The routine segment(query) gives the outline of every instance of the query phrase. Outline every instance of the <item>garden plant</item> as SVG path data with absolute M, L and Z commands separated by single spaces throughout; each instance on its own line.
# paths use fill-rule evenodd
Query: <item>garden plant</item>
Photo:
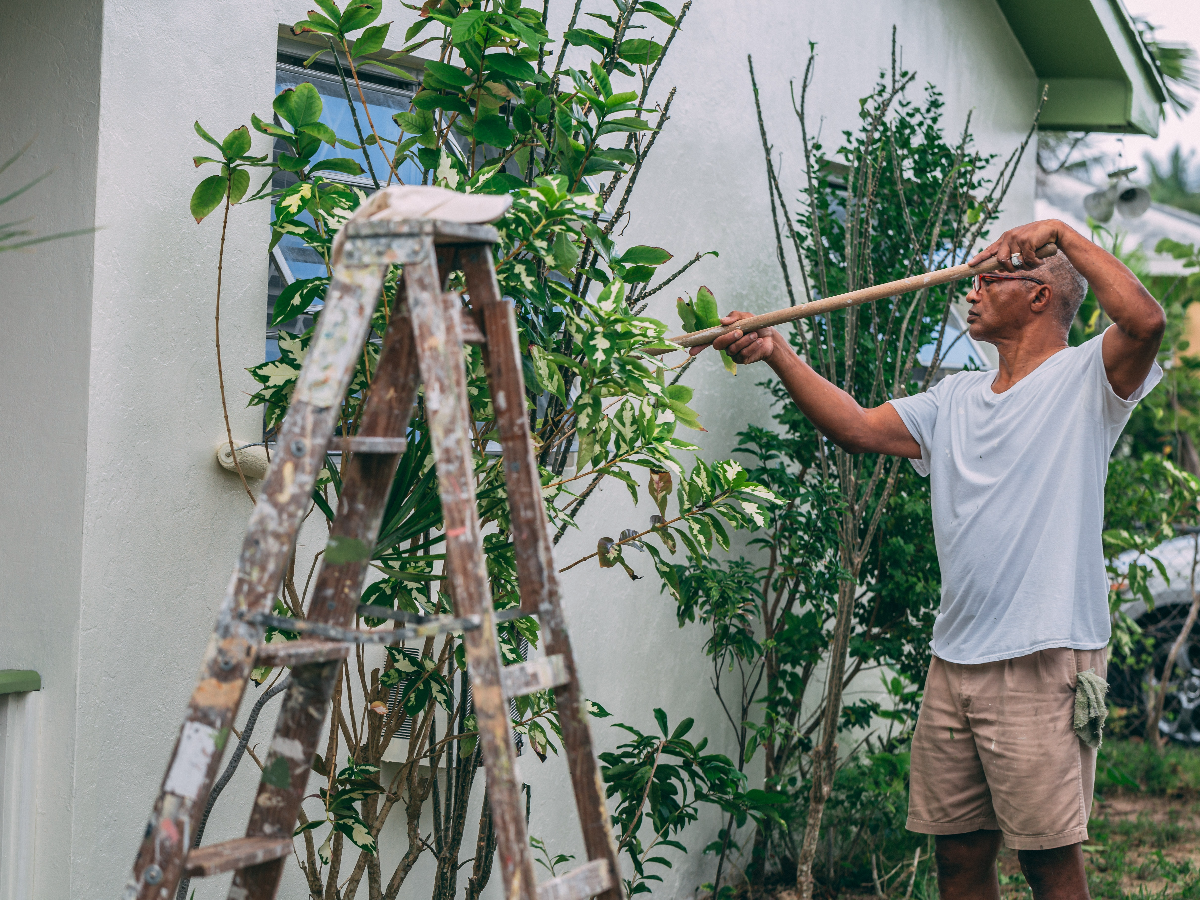
M 656 510 L 640 528 L 598 538 L 595 552 L 574 562 L 636 574 L 622 554 L 630 542 L 696 559 L 729 542 L 729 531 L 762 521 L 776 498 L 731 460 L 685 464 L 680 454 L 696 451 L 682 430 L 700 427 L 687 386 L 643 350 L 661 345 L 667 325 L 641 315 L 648 299 L 707 255 L 700 251 L 672 270 L 672 252 L 656 246 L 620 246 L 614 231 L 626 218 L 639 173 L 669 115 L 674 89 L 659 97 L 654 80 L 691 4 L 672 12 L 658 3 L 615 0 L 611 13 L 581 20 L 578 3 L 563 35 L 547 34 L 548 3 L 531 9 L 511 0 L 425 2 L 396 54 L 381 49 L 398 40 L 382 17 L 382 0 L 321 1 L 294 30 L 318 38 L 310 64 L 322 56 L 336 65 L 353 118 L 354 133 L 338 134 L 322 120 L 323 100 L 309 83 L 279 92 L 270 115 L 256 116 L 218 141 L 197 122 L 196 133 L 216 150 L 194 162 L 220 168 L 197 185 L 190 204 L 194 219 L 219 218 L 222 231 L 216 267 L 217 359 L 223 403 L 228 403 L 220 353 L 220 296 L 227 224 L 241 204 L 271 202 L 273 239 L 297 236 L 328 265 L 334 233 L 371 190 L 396 182 L 406 162 L 423 183 L 460 191 L 509 194 L 513 207 L 500 222 L 495 264 L 501 290 L 516 306 L 530 414 L 548 512 L 560 540 L 603 479 L 623 481 L 635 500 L 647 492 Z M 296 831 L 297 856 L 312 898 L 395 898 L 424 854 L 436 861 L 431 897 L 448 900 L 460 892 L 459 872 L 467 866 L 465 896 L 478 897 L 490 879 L 496 842 L 487 802 L 476 825 L 466 820 L 480 762 L 461 640 L 453 636 L 389 650 L 375 662 L 361 650 L 345 664 L 334 698 L 326 746 L 313 766 L 323 782 Z M 661 738 L 622 724 L 633 739 L 602 759 L 617 838 L 630 863 L 629 893 L 647 891 L 666 846 L 686 850 L 675 838 L 704 802 L 761 818 L 733 761 L 690 739 L 691 719 L 670 730 L 660 709 Z M 377 575 L 362 602 L 412 612 L 449 612 L 449 600 L 441 589 L 440 508 L 429 440 L 419 401 L 375 548 L 367 548 Z M 472 346 L 465 357 L 475 426 L 476 480 L 492 593 L 499 610 L 519 603 L 500 458 L 488 450 L 495 426 L 481 352 Z M 313 329 L 291 332 L 279 331 L 280 358 L 251 367 L 268 441 L 283 420 Z M 360 72 L 375 65 L 413 82 L 412 106 L 395 116 L 400 138 L 381 137 L 362 90 Z M 354 435 L 396 296 L 396 271 L 391 272 L 340 419 L 340 434 Z M 517 699 L 513 728 L 536 757 L 557 753 L 557 718 L 551 692 Z M 281 615 L 302 617 L 316 565 L 349 559 L 362 549 L 330 542 L 305 571 L 291 566 L 274 608 Z M 290 283 L 276 300 L 270 324 L 285 326 L 307 312 L 317 319 L 330 273 Z M 503 662 L 514 662 L 539 641 L 536 621 L 525 617 L 498 625 Z M 340 489 L 338 462 L 331 456 L 313 498 L 315 513 L 331 521 Z M 388 778 L 380 763 L 403 728 L 407 755 Z M 283 672 L 263 669 L 255 712 L 277 691 Z M 385 869 L 379 843 L 388 833 L 404 838 Z M 251 128 L 273 140 L 272 153 L 252 154 Z M 428 59 L 420 72 L 404 66 L 418 50 Z M 317 158 L 323 147 L 343 148 L 343 156 Z M 369 147 L 382 148 L 388 169 L 380 168 Z M 390 833 L 382 829 L 396 815 L 406 824 Z M 432 834 L 422 833 L 422 816 L 431 814 Z

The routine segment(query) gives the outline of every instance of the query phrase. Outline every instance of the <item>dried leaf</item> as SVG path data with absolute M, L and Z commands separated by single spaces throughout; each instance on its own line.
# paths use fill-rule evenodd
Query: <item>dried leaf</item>
M 665 517 L 667 501 L 673 488 L 673 480 L 670 472 L 666 470 L 650 470 L 648 489 L 651 496 L 654 500 L 661 514 Z

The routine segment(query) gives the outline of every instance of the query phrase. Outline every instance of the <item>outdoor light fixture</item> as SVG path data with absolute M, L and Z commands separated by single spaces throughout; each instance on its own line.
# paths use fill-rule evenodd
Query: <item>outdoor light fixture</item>
M 1108 173 L 1109 183 L 1107 188 L 1088 194 L 1082 202 L 1089 217 L 1100 223 L 1108 222 L 1112 217 L 1115 210 L 1125 218 L 1135 218 L 1145 214 L 1151 203 L 1150 194 L 1145 188 L 1132 184 L 1127 177 L 1136 170 L 1135 166 Z

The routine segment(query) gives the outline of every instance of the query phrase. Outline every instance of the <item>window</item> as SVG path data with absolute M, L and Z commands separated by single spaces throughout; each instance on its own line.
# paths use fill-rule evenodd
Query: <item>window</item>
M 328 54 L 315 61 L 307 69 L 302 64 L 317 48 L 307 44 L 285 42 L 279 49 L 276 72 L 276 93 L 306 82 L 316 88 L 323 102 L 321 122 L 331 127 L 338 136 L 357 142 L 352 114 L 337 68 Z M 266 360 L 278 359 L 278 329 L 269 325 L 275 301 L 286 285 L 297 279 L 326 275 L 323 259 L 296 237 L 287 234 L 279 242 L 270 255 L 267 309 Z M 417 85 L 368 64 L 359 67 L 358 73 L 371 121 L 382 138 L 395 140 L 401 131 L 392 117 L 395 113 L 409 110 Z M 378 145 L 366 148 L 372 168 L 381 185 L 387 183 L 390 172 L 384 151 Z M 322 145 L 314 160 L 342 156 L 353 159 L 366 169 L 363 151 Z M 325 171 L 321 177 L 374 190 L 374 184 L 368 173 L 358 177 Z M 405 184 L 421 183 L 421 170 L 410 162 L 403 162 L 396 172 Z M 304 315 L 278 326 L 290 332 L 301 332 L 312 324 L 311 316 Z M 271 186 L 277 191 L 295 183 L 296 175 L 278 171 Z M 355 105 L 364 137 L 372 133 L 360 101 Z M 358 89 L 343 63 L 348 87 L 357 100 Z

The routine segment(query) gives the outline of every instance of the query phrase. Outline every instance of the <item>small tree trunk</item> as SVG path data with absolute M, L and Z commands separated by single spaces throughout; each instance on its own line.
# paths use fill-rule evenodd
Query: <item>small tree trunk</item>
M 805 829 L 797 862 L 796 886 L 801 900 L 812 900 L 814 885 L 812 870 L 824 807 L 830 795 L 837 758 L 837 727 L 842 704 L 843 684 L 849 640 L 851 635 L 855 594 L 855 581 L 841 581 L 839 585 L 836 623 L 830 646 L 821 742 L 813 752 L 812 779 Z
M 1178 655 L 1187 642 L 1200 610 L 1200 594 L 1193 589 L 1193 600 L 1181 631 L 1171 647 L 1162 671 L 1146 729 L 1148 739 L 1155 748 L 1161 750 L 1164 743 L 1158 724 L 1161 720 L 1170 681 Z
M 472 874 L 468 879 L 464 900 L 478 900 L 490 877 L 496 846 L 496 836 L 493 825 L 489 796 L 485 790 L 478 832 L 477 842 Z

